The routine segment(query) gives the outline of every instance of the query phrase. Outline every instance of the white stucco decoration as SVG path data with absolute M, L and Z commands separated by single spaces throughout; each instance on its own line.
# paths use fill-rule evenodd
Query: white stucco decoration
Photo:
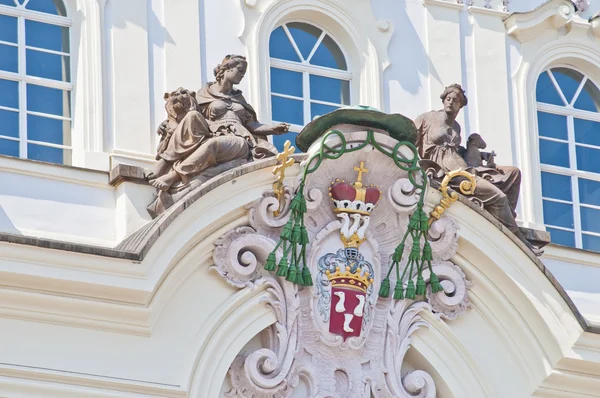
M 541 34 L 549 26 L 554 29 L 558 29 L 568 23 L 573 17 L 576 11 L 573 3 L 569 0 L 552 0 L 540 6 L 533 11 L 524 13 L 513 13 L 504 20 L 508 34 L 514 37 L 521 42 L 533 39 Z
M 307 178 L 305 191 L 309 200 L 305 223 L 310 241 L 307 254 L 307 262 L 313 278 L 313 287 L 300 287 L 261 269 L 269 253 L 273 250 L 290 212 L 289 204 L 292 190 L 287 186 L 283 213 L 276 218 L 272 215 L 279 205 L 269 190 L 250 209 L 249 226 L 239 227 L 228 232 L 215 242 L 214 261 L 216 270 L 232 285 L 244 289 L 266 288 L 271 293 L 266 302 L 278 321 L 260 334 L 263 348 L 239 355 L 229 370 L 231 388 L 226 397 L 290 397 L 301 379 L 307 384 L 311 397 L 345 396 L 354 397 L 436 397 L 436 388 L 432 377 L 421 369 L 404 374 L 401 370 L 413 334 L 420 328 L 431 324 L 422 317 L 423 312 L 432 313 L 435 321 L 455 319 L 469 307 L 468 292 L 469 282 L 460 268 L 448 260 L 457 252 L 458 244 L 457 224 L 446 216 L 434 223 L 430 234 L 433 256 L 432 269 L 439 277 L 444 291 L 434 294 L 430 290 L 423 300 L 395 300 L 378 296 L 381 281 L 390 266 L 391 255 L 408 225 L 409 217 L 414 210 L 418 192 L 410 188 L 406 172 L 395 167 L 391 159 L 368 146 L 358 151 L 345 154 L 343 161 L 324 160 L 320 167 Z M 340 233 L 346 226 L 333 211 L 331 200 L 326 194 L 331 182 L 337 180 L 352 181 L 357 175 L 352 166 L 361 161 L 369 168 L 365 183 L 379 187 L 383 196 L 371 214 L 364 242 L 360 244 L 358 263 L 363 270 L 368 269 L 373 281 L 365 290 L 364 298 L 354 309 L 354 315 L 362 317 L 357 330 L 351 328 L 352 315 L 345 315 L 344 331 L 355 334 L 341 335 L 332 329 L 334 312 L 342 313 L 350 303 L 340 290 L 334 291 L 334 285 L 327 271 L 333 263 L 343 265 L 347 254 L 340 242 Z M 387 148 L 393 148 L 394 140 L 376 132 L 378 143 Z M 356 142 L 365 132 L 345 133 L 348 142 Z M 341 299 L 332 302 L 334 293 Z M 429 277 L 428 270 L 423 274 L 426 281 Z M 396 284 L 392 272 L 392 287 Z
M 390 64 L 388 53 L 388 46 L 394 31 L 393 24 L 389 21 L 377 20 L 371 7 L 371 1 L 363 0 L 320 0 L 298 1 L 254 0 L 250 2 L 246 0 L 240 0 L 240 7 L 245 19 L 239 37 L 246 47 L 249 66 L 247 79 L 250 83 L 250 101 L 255 107 L 260 120 L 266 120 L 271 116 L 270 91 L 269 66 L 269 40 L 271 32 L 278 26 L 285 22 L 302 21 L 315 25 L 329 32 L 341 46 L 347 59 L 348 67 L 352 75 L 351 86 L 352 102 L 383 109 L 383 72 Z

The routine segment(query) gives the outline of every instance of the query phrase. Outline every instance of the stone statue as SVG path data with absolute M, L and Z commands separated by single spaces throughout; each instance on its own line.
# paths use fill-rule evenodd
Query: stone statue
M 496 167 L 494 162 L 494 158 L 496 155 L 495 151 L 489 152 L 484 152 L 479 150 L 485 149 L 487 145 L 486 143 L 480 135 L 481 134 L 473 133 L 468 136 L 466 151 L 464 155 L 464 159 L 467 163 L 469 167 L 476 168 L 483 166 L 483 161 L 485 161 L 487 167 L 495 169 Z
M 168 199 L 161 191 L 172 194 L 179 193 L 193 180 L 220 165 L 232 164 L 223 171 L 237 165 L 236 160 L 248 161 L 273 156 L 278 152 L 267 139 L 267 135 L 287 133 L 289 124 L 264 125 L 258 122 L 255 111 L 245 100 L 241 91 L 233 87 L 243 79 L 248 65 L 245 57 L 237 55 L 227 55 L 221 64 L 214 69 L 216 81 L 207 84 L 196 93 L 180 88 L 169 94 L 165 94 L 167 118 L 157 129 L 161 138 L 157 150 L 157 163 L 153 171 L 147 175 L 150 184 L 159 190 L 158 199 L 147 208 L 153 216 L 160 214 L 182 195 Z
M 477 135 L 473 138 L 468 150 L 461 146 L 461 127 L 455 120 L 461 108 L 467 105 L 468 101 L 465 92 L 459 84 L 454 84 L 447 87 L 441 95 L 443 106 L 442 110 L 427 112 L 417 117 L 415 124 L 419 133 L 417 145 L 422 162 L 422 167 L 434 172 L 434 178 L 442 178 L 446 172 L 460 169 L 465 170 L 475 175 L 476 187 L 473 195 L 482 203 L 484 208 L 503 224 L 537 254 L 542 254 L 539 250 L 535 248 L 527 241 L 517 225 L 515 219 L 516 215 L 515 211 L 520 191 L 521 174 L 518 168 L 510 166 L 496 166 L 493 161 L 483 166 L 481 160 L 482 153 L 475 154 L 474 149 L 479 153 L 477 146 L 486 145 L 483 141 L 477 142 Z M 472 165 L 467 164 L 465 156 L 472 161 L 475 156 L 479 156 L 479 161 Z M 457 188 L 459 180 L 450 184 L 453 188 Z

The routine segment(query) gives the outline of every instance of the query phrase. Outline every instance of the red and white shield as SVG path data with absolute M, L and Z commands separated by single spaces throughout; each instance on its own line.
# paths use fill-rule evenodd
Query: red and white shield
M 330 318 L 329 331 L 334 334 L 341 335 L 345 340 L 349 337 L 355 337 L 360 336 L 362 327 L 364 308 L 366 300 L 366 295 L 362 290 L 348 286 L 340 287 L 333 285 L 331 292 L 332 296 L 330 312 Z

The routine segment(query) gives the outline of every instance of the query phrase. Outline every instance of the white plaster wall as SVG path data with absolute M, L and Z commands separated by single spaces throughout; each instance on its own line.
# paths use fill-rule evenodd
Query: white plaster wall
M 80 170 L 41 164 L 29 164 L 25 161 L 3 157 L 0 161 L 0 180 L 2 184 L 0 191 L 0 231 L 18 235 L 23 235 L 107 246 L 114 246 L 116 234 L 115 225 L 115 213 L 116 209 L 115 192 L 108 184 L 108 173 Z
M 600 254 L 597 253 L 556 246 L 551 246 L 546 249 L 546 255 L 542 258 L 544 263 L 562 285 L 577 307 L 582 313 L 591 323 L 600 325 L 600 290 L 597 283 L 600 279 Z

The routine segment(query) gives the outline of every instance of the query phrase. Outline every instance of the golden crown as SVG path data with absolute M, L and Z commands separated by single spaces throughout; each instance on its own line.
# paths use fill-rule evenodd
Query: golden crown
M 351 238 L 346 238 L 341 232 L 340 234 L 340 238 L 345 248 L 357 248 L 368 239 L 366 237 L 360 238 L 356 232 L 349 237 Z
M 352 184 L 343 180 L 337 179 L 331 182 L 329 189 L 329 194 L 334 205 L 334 212 L 356 213 L 369 216 L 381 197 L 381 192 L 378 187 L 372 185 L 366 186 L 362 183 L 363 173 L 369 173 L 368 169 L 364 167 L 364 163 L 362 160 L 359 167 L 354 167 L 354 171 L 358 172 L 357 180 Z
M 360 291 L 366 294 L 367 288 L 375 281 L 370 276 L 369 271 L 365 271 L 361 276 L 361 269 L 357 268 L 353 274 L 350 270 L 350 267 L 346 267 L 345 271 L 341 271 L 339 265 L 334 273 L 326 269 L 326 274 L 332 286 L 348 288 Z

